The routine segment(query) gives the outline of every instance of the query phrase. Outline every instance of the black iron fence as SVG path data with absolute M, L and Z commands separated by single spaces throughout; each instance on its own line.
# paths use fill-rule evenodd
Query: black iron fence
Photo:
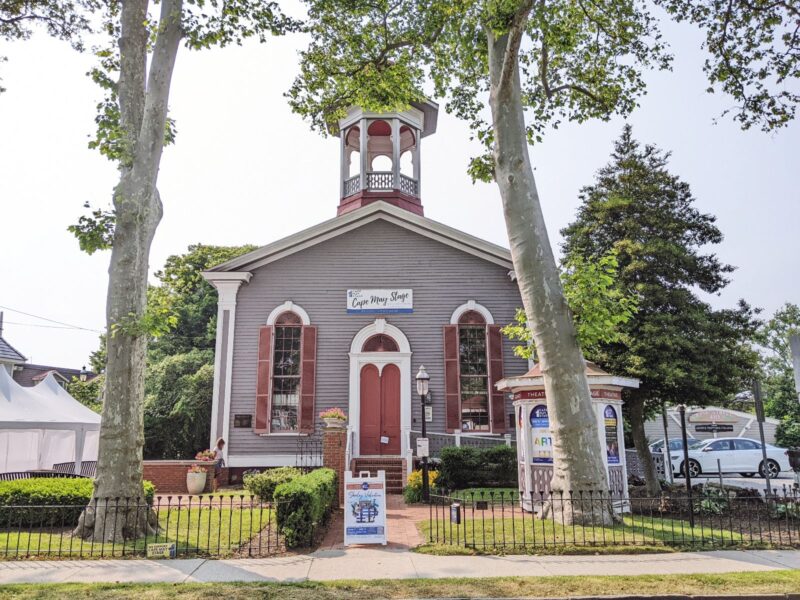
M 143 557 L 156 552 L 166 556 L 245 557 L 266 557 L 286 552 L 286 544 L 278 524 L 278 513 L 281 507 L 274 503 L 265 503 L 252 496 L 238 494 L 213 496 L 159 496 L 151 504 L 141 499 L 95 498 L 88 506 L 98 514 L 104 511 L 108 515 L 125 514 L 129 523 L 150 522 L 149 532 L 127 539 L 113 539 L 106 527 L 99 527 L 94 536 L 84 538 L 73 533 L 87 504 L 57 505 L 0 505 L 0 559 L 49 558 L 82 558 Z
M 784 490 L 782 494 L 765 497 L 754 490 L 726 490 L 707 486 L 694 492 L 691 499 L 685 494 L 671 493 L 656 497 L 625 497 L 604 491 L 587 493 L 522 494 L 507 490 L 482 490 L 431 494 L 430 519 L 422 525 L 428 543 L 460 546 L 485 551 L 528 551 L 549 549 L 554 552 L 572 547 L 606 547 L 610 546 L 723 548 L 728 547 L 800 547 L 800 497 L 794 490 Z
M 323 444 L 322 435 L 319 431 L 309 436 L 299 436 L 296 442 L 295 466 L 300 469 L 307 472 L 323 465 L 322 464 Z

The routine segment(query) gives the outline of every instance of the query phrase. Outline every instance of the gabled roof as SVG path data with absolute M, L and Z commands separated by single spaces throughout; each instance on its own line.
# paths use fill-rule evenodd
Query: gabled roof
M 257 268 L 379 220 L 383 220 L 509 269 L 513 268 L 509 250 L 435 221 L 415 214 L 382 201 L 378 201 L 353 211 L 323 222 L 212 268 L 203 274 L 209 280 L 215 279 L 215 273 L 238 271 Z
M 4 339 L 4 338 L 0 336 L 0 361 L 18 363 L 24 363 L 27 359 Z

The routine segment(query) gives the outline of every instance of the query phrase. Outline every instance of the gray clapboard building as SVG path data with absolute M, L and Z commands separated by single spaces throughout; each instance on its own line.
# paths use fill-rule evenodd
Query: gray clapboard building
M 499 330 L 512 321 L 521 303 L 508 250 L 424 217 L 421 200 L 420 142 L 436 130 L 437 105 L 427 102 L 398 113 L 373 114 L 354 107 L 339 124 L 342 171 L 337 217 L 272 243 L 203 273 L 219 292 L 217 336 L 211 439 L 225 438 L 228 467 L 235 469 L 295 464 L 298 440 L 320 428 L 319 412 L 336 406 L 347 412 L 351 455 L 410 464 L 412 432 L 421 429 L 423 412 L 413 378 L 422 364 L 430 374 L 431 406 L 426 415 L 428 431 L 499 436 L 513 432 L 511 399 L 493 387 L 504 376 L 525 373 L 528 363 L 514 355 L 513 346 Z

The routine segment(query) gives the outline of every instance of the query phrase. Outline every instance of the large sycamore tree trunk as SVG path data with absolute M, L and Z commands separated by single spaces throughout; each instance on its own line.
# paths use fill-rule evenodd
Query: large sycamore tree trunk
M 75 534 L 96 540 L 119 541 L 149 533 L 156 524 L 151 512 L 144 507 L 142 473 L 144 376 L 148 333 L 142 322 L 145 313 L 150 247 L 163 211 L 156 184 L 164 143 L 170 83 L 181 36 L 182 0 L 162 0 L 160 22 L 148 75 L 147 70 L 148 32 L 144 25 L 147 15 L 148 0 L 124 0 L 121 5 L 120 24 L 120 73 L 117 90 L 123 131 L 127 146 L 120 168 L 121 177 L 113 196 L 116 220 L 109 274 L 107 302 L 107 348 L 106 385 L 100 432 L 98 465 L 94 491 L 95 498 L 82 515 Z
M 596 417 L 592 406 L 583 356 L 579 346 L 573 321 L 563 293 L 558 268 L 548 237 L 529 157 L 519 73 L 518 54 L 527 14 L 513 24 L 508 34 L 498 37 L 489 31 L 490 106 L 493 120 L 495 178 L 500 190 L 513 263 L 523 303 L 543 373 L 551 431 L 553 435 L 554 470 L 552 484 L 554 498 L 550 508 L 568 523 L 581 522 L 608 523 L 612 518 L 609 502 L 597 501 L 599 491 L 607 491 L 608 487 Z M 560 502 L 559 497 L 569 498 L 571 492 L 576 502 Z
M 661 489 L 656 468 L 650 450 L 644 426 L 645 422 L 644 409 L 645 399 L 633 393 L 627 400 L 632 436 L 639 460 L 643 471 L 647 493 L 651 497 L 658 497 L 661 493 Z M 665 468 L 670 468 L 669 448 L 665 448 Z

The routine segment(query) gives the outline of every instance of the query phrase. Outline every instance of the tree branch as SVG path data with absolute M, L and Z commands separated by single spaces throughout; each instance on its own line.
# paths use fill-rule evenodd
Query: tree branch
M 135 149 L 140 134 L 144 104 L 148 34 L 145 24 L 148 0 L 126 0 L 122 5 L 120 16 L 120 30 L 119 45 L 120 51 L 118 93 L 120 112 L 120 125 L 126 137 L 126 148 L 122 160 L 123 164 L 130 165 L 133 159 L 131 154 Z
M 134 169 L 142 169 L 141 174 L 151 178 L 154 187 L 164 143 L 171 80 L 180 41 L 183 37 L 182 18 L 182 0 L 162 0 L 160 16 L 147 84 L 141 131 L 138 141 L 135 158 Z
M 499 79 L 496 87 L 499 93 L 511 84 L 513 77 L 518 66 L 518 55 L 528 18 L 533 7 L 533 0 L 524 0 L 512 19 L 512 21 L 507 34 L 508 38 L 503 58 L 503 62 Z

